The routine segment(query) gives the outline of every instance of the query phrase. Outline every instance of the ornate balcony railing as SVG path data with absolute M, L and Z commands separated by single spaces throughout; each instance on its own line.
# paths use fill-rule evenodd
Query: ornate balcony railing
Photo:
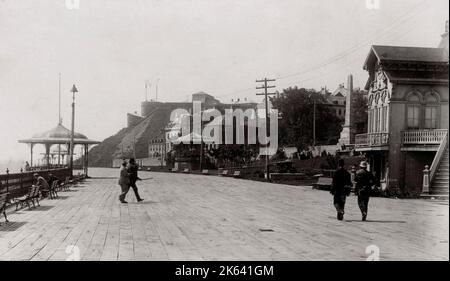
M 442 141 L 445 137 L 447 134 L 447 130 L 445 129 L 436 129 L 432 130 L 413 130 L 403 131 L 402 142 L 403 144 L 410 145 L 424 144 L 424 145 L 428 144 L 433 145 L 440 145 Z
M 387 145 L 389 142 L 389 133 L 384 133 L 379 132 L 381 133 L 375 133 L 359 134 L 355 136 L 355 143 L 356 147 L 363 147 L 380 146 Z

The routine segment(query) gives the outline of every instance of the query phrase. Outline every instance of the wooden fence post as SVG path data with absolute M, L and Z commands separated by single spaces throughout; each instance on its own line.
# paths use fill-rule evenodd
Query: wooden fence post
M 429 166 L 427 165 L 426 165 L 424 170 L 423 171 L 423 185 L 422 194 L 429 194 L 430 192 L 429 188 L 430 180 L 429 176 L 430 174 Z

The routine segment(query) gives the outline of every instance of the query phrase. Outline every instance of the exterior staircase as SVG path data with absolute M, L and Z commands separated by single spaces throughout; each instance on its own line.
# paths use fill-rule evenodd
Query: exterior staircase
M 430 193 L 431 196 L 440 197 L 448 199 L 449 191 L 449 153 L 448 146 L 447 146 L 443 155 L 440 162 L 434 178 L 431 184 Z

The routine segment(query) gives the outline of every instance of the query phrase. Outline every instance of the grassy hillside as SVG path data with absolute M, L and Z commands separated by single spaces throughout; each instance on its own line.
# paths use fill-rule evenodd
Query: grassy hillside
M 112 167 L 113 155 L 118 145 L 130 129 L 124 128 L 114 135 L 107 138 L 103 142 L 96 146 L 92 148 L 89 152 L 89 166 L 96 167 Z
M 128 158 L 133 156 L 133 148 L 136 147 L 136 158 L 144 158 L 148 157 L 148 146 L 149 140 L 155 138 L 160 134 L 162 129 L 168 124 L 172 110 L 183 107 L 183 104 L 179 103 L 161 103 L 158 107 L 151 112 L 147 117 L 133 127 L 129 128 L 124 128 L 114 135 L 106 139 L 100 144 L 92 149 L 89 153 L 89 160 L 90 166 L 97 167 L 111 167 L 113 159 L 124 157 Z

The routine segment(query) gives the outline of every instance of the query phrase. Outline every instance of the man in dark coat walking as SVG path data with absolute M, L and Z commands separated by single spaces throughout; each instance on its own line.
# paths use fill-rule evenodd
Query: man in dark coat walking
M 337 220 L 343 220 L 344 214 L 345 202 L 346 204 L 346 198 L 350 193 L 352 185 L 351 177 L 350 173 L 346 170 L 344 166 L 345 164 L 343 159 L 339 159 L 338 164 L 339 169 L 335 171 L 333 178 L 331 190 L 330 192 L 333 196 L 333 203 L 336 209 L 337 213 Z
M 136 182 L 137 180 L 141 180 L 138 176 L 138 171 L 139 167 L 138 166 L 135 162 L 135 160 L 134 158 L 130 158 L 127 168 L 127 170 L 130 175 L 130 186 L 133 190 L 135 194 L 136 198 L 138 202 L 143 201 L 138 192 L 138 187 L 137 189 Z
M 374 181 L 375 183 L 374 177 L 367 169 L 368 165 L 366 161 L 362 161 L 360 164 L 360 169 L 356 172 L 355 179 L 356 184 L 355 185 L 355 192 L 358 197 L 358 204 L 362 214 L 362 221 L 366 221 L 368 210 L 368 206 L 370 195 Z
M 127 161 L 126 163 L 125 159 L 121 165 L 120 171 L 120 175 L 118 183 L 120 185 L 121 189 L 121 194 L 119 195 L 119 199 L 121 203 L 128 203 L 125 199 L 130 187 L 130 175 L 127 170 Z

